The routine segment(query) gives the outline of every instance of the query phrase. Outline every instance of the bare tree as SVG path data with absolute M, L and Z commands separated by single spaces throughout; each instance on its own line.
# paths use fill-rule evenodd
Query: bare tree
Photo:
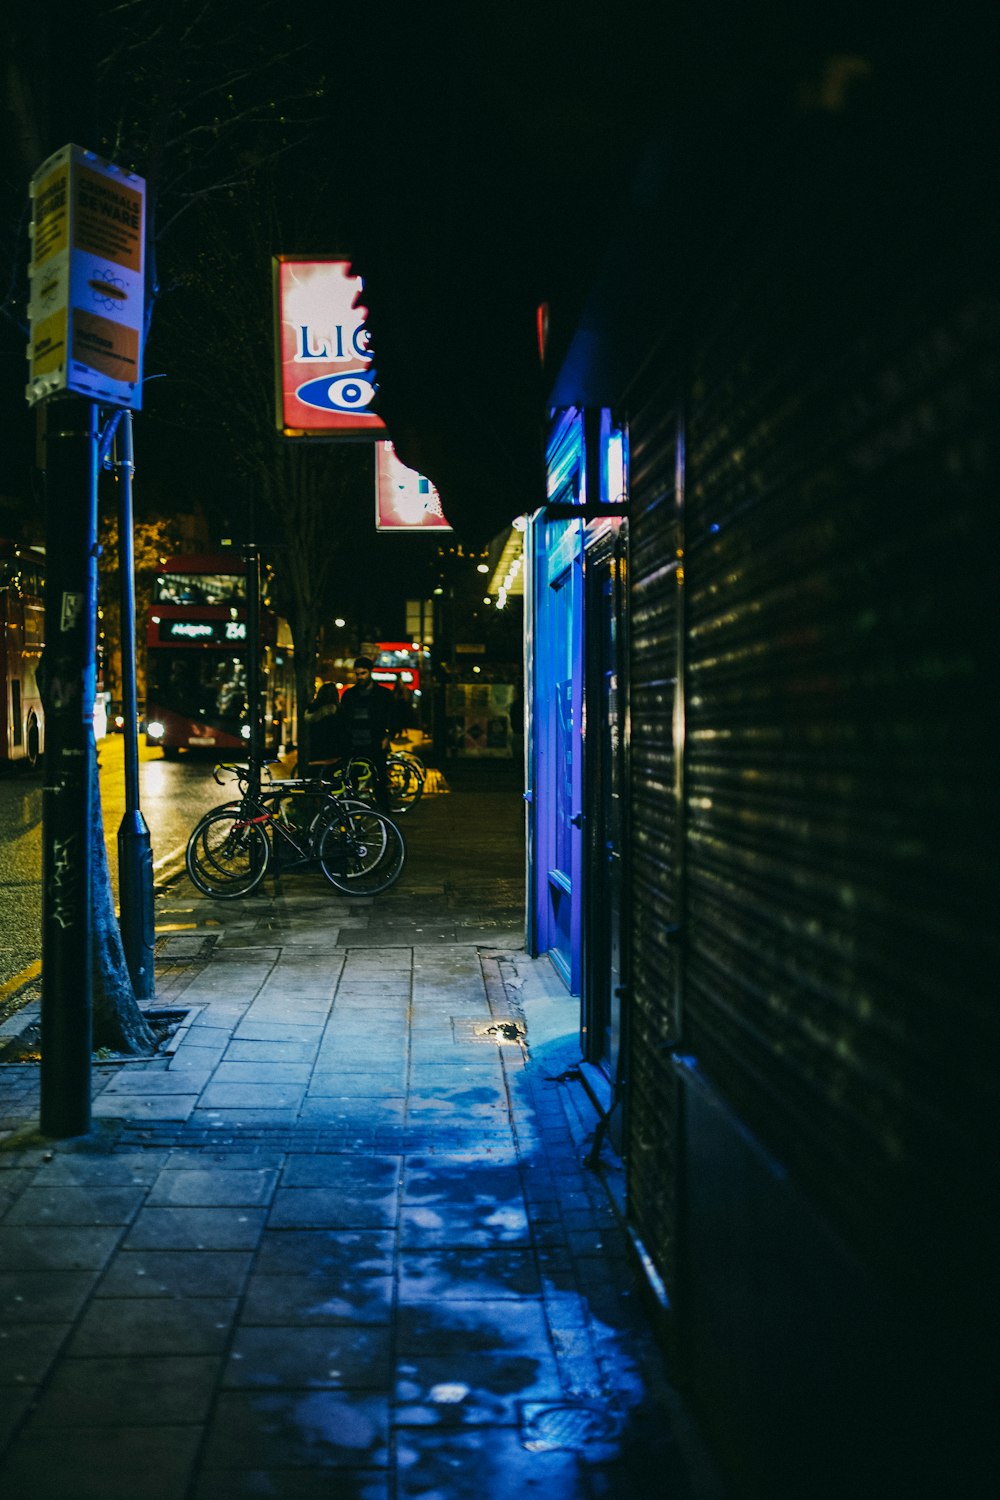
M 251 27 L 244 8 L 225 0 L 179 0 L 167 7 L 157 0 L 83 0 L 68 13 L 36 19 L 9 11 L 2 23 L 3 178 L 0 187 L 13 211 L 2 216 L 9 229 L 0 250 L 3 279 L 0 304 L 8 329 L 23 338 L 27 332 L 27 182 L 45 155 L 72 139 L 142 176 L 147 181 L 147 336 L 158 304 L 178 279 L 176 261 L 163 274 L 164 248 L 196 207 L 232 202 L 248 191 L 256 171 L 299 144 L 314 126 L 323 89 L 322 71 L 303 41 L 297 41 L 283 7 L 271 0 L 255 5 Z M 95 942 L 95 1044 L 130 1053 L 149 1051 L 154 1041 L 136 1004 L 120 942 L 104 848 L 98 794 L 91 837 Z
M 299 721 L 312 692 L 320 631 L 337 601 L 353 596 L 363 569 L 360 518 L 373 503 L 373 467 L 370 445 L 289 440 L 276 431 L 274 399 L 274 346 L 271 268 L 272 254 L 290 245 L 330 247 L 331 228 L 323 222 L 320 194 L 304 200 L 293 192 L 282 193 L 279 173 L 269 164 L 255 171 L 253 193 L 210 215 L 214 233 L 197 235 L 201 249 L 188 271 L 175 316 L 161 328 L 160 356 L 188 375 L 174 386 L 189 431 L 207 422 L 203 412 L 211 413 L 210 440 L 226 444 L 227 459 L 243 500 L 242 527 L 273 567 L 275 603 L 290 622 L 294 644 Z M 214 336 L 208 344 L 199 334 L 210 317 Z

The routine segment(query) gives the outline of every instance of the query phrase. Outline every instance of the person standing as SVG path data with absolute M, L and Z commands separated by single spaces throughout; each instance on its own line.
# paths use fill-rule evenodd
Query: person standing
M 376 684 L 372 676 L 373 663 L 369 657 L 359 656 L 354 663 L 355 684 L 346 690 L 342 696 L 336 722 L 338 730 L 340 753 L 346 758 L 363 757 L 371 761 L 374 768 L 374 790 L 378 806 L 387 812 L 389 805 L 386 759 L 389 748 L 393 713 L 392 694 Z
M 309 766 L 327 764 L 338 756 L 340 752 L 337 721 L 339 696 L 336 684 L 332 682 L 324 682 L 302 715 L 306 725 L 306 759 Z
M 398 677 L 391 692 L 393 709 L 391 736 L 393 740 L 406 740 L 408 736 L 407 731 L 414 727 L 416 723 L 412 693 Z

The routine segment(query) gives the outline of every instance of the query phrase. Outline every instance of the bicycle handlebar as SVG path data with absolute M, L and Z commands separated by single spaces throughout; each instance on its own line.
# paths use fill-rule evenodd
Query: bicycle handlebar
M 214 768 L 213 777 L 219 786 L 224 784 L 219 772 L 228 772 L 243 785 L 249 784 L 251 767 L 234 763 L 219 763 Z M 265 774 L 268 781 L 273 781 L 273 776 L 270 770 L 270 765 L 280 763 L 276 761 L 266 761 L 261 763 L 261 772 Z

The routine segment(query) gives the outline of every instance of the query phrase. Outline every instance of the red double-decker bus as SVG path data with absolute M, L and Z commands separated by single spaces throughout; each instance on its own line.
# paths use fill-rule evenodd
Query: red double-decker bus
M 4 686 L 3 730 L 0 734 L 0 763 L 20 763 L 28 767 L 37 766 L 44 749 L 44 718 L 38 679 L 44 641 L 44 605 L 43 600 L 44 556 L 38 549 L 22 548 L 11 542 L 0 540 L 0 669 Z
M 250 735 L 247 695 L 248 622 L 246 567 L 240 554 L 185 554 L 167 560 L 157 575 L 147 621 L 146 744 L 162 747 L 166 759 L 176 758 L 181 750 L 246 751 Z M 286 622 L 263 605 L 260 609 L 260 659 L 264 714 L 264 743 L 266 754 L 278 754 L 295 723 L 295 690 L 291 636 Z
M 422 673 L 425 679 L 430 669 L 430 650 L 415 642 L 378 641 L 372 674 L 373 679 L 391 688 L 399 681 L 419 700 L 423 692 Z

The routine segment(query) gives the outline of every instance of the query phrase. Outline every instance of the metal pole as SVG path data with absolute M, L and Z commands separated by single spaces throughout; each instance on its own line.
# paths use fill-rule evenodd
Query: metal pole
M 140 810 L 136 679 L 135 593 L 132 483 L 135 470 L 131 411 L 125 411 L 116 441 L 115 471 L 119 482 L 118 520 L 122 681 L 122 702 L 124 728 L 125 811 L 118 832 L 120 926 L 124 953 L 137 1000 L 155 997 L 155 936 L 152 855 L 149 829 Z M 116 451 L 120 439 L 122 452 Z
M 249 756 L 251 776 L 251 788 L 255 795 L 259 794 L 262 757 L 262 736 L 260 688 L 260 569 L 258 549 L 253 542 L 248 542 L 245 549 L 247 601 L 247 709 L 250 732 L 249 743 Z
M 47 541 L 43 680 L 45 716 L 45 782 L 43 792 L 43 876 L 40 1122 L 42 1133 L 61 1138 L 86 1134 L 90 1128 L 92 1025 L 91 838 L 94 757 L 93 714 L 96 674 L 97 414 L 95 403 L 79 397 L 53 398 L 45 408 L 45 504 Z

